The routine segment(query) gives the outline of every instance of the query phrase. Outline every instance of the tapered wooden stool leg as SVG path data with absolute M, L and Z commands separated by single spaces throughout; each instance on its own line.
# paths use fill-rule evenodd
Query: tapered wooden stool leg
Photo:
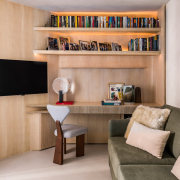
M 76 157 L 84 156 L 84 144 L 85 134 L 81 135 L 76 137 Z
M 59 121 L 56 121 L 57 133 L 56 141 L 56 145 L 55 149 L 54 158 L 53 162 L 57 164 L 62 165 L 63 163 L 63 135 L 60 123 Z
M 55 149 L 54 158 L 53 162 L 57 164 L 62 165 L 63 163 L 63 138 L 59 138 L 57 137 L 56 141 L 56 145 Z
M 66 138 L 64 138 L 64 154 L 68 153 L 66 151 Z

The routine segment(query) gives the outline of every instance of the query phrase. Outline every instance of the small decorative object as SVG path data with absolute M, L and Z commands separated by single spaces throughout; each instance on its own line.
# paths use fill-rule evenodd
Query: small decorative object
M 112 47 L 110 43 L 106 43 L 107 45 L 107 49 L 108 51 L 112 51 Z
M 119 90 L 118 88 L 118 96 L 119 100 L 121 100 L 122 102 L 123 98 L 123 88 L 122 86 Z
M 57 38 L 48 37 L 48 50 L 59 50 L 58 43 L 58 42 Z
M 121 45 L 120 45 L 117 43 L 112 43 L 112 51 L 122 51 L 122 49 Z
M 141 88 L 140 87 L 136 87 L 135 90 L 135 102 L 138 103 L 142 103 L 141 96 Z
M 125 85 L 123 88 L 123 98 L 124 102 L 133 102 L 134 104 L 135 100 L 135 89 L 134 85 Z
M 84 50 L 87 51 L 91 50 L 91 47 L 90 42 L 86 41 L 79 40 L 80 50 Z
M 98 46 L 97 41 L 91 41 L 91 51 L 98 51 Z
M 118 100 L 122 100 L 122 94 L 120 96 L 120 93 L 122 93 L 122 89 L 123 89 L 124 83 L 109 83 L 108 86 L 108 97 L 109 99 Z
M 59 40 L 59 44 L 60 42 L 59 49 L 60 50 L 69 50 L 70 38 L 68 37 L 61 37 L 60 35 Z
M 63 103 L 63 91 L 61 89 L 59 92 L 59 102 L 62 103 Z
M 74 43 L 70 43 L 69 50 L 74 51 L 79 51 L 79 44 Z
M 68 80 L 68 79 L 61 77 L 58 78 L 56 78 L 53 82 L 52 86 L 54 91 L 59 95 L 59 101 L 55 104 L 64 105 L 66 104 L 69 105 L 73 104 L 73 101 L 63 101 L 63 95 L 66 94 L 71 88 L 71 92 L 74 87 L 73 83 L 71 84 Z
M 106 43 L 99 43 L 99 50 L 102 51 L 108 51 L 108 47 Z

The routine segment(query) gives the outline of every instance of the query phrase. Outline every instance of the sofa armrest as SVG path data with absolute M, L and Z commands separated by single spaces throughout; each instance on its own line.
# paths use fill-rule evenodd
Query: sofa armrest
M 120 120 L 110 120 L 109 123 L 109 136 L 112 137 L 119 136 L 123 137 L 125 133 L 127 126 L 130 120 L 131 119 L 122 119 Z

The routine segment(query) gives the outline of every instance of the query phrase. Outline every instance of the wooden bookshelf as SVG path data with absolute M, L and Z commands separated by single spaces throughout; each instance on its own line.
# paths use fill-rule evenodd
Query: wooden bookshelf
M 50 50 L 33 50 L 34 54 L 45 55 L 53 55 L 70 56 L 156 56 L 160 55 L 160 51 L 66 51 Z
M 127 84 L 133 84 L 142 88 L 142 102 L 153 102 L 161 104 L 161 105 L 165 103 L 165 54 L 166 56 L 165 47 L 165 7 L 163 6 L 158 10 L 153 12 L 138 12 L 134 13 L 128 12 L 124 15 L 122 11 L 121 16 L 152 17 L 160 19 L 160 28 L 77 28 L 47 27 L 38 26 L 34 27 L 35 35 L 35 43 L 33 52 L 36 58 L 40 57 L 47 60 L 49 65 L 48 73 L 50 77 L 48 83 L 52 85 L 53 79 L 59 76 L 68 77 L 78 83 L 77 90 L 74 95 L 68 95 L 68 98 L 77 101 L 90 101 L 101 100 L 106 94 L 105 92 L 107 83 L 115 81 L 124 82 Z M 71 41 L 78 44 L 79 40 L 86 41 L 109 42 L 114 42 L 121 44 L 123 51 L 69 51 L 47 50 L 42 50 L 47 48 L 47 38 L 50 37 L 58 38 L 60 36 L 69 37 Z M 152 37 L 159 34 L 160 38 L 160 51 L 128 51 L 128 44 L 131 39 Z M 89 16 L 95 14 L 87 13 L 80 13 L 74 12 L 69 14 L 69 12 L 63 13 L 59 11 L 58 15 L 68 16 L 71 15 L 75 16 L 80 15 L 85 15 Z M 49 100 L 53 103 L 57 98 L 50 86 L 49 95 L 50 93 Z M 87 96 L 82 89 L 89 86 L 90 91 Z M 36 40 L 39 35 L 42 39 L 41 43 Z M 119 16 L 119 13 L 111 14 L 113 16 Z M 108 15 L 109 11 L 104 14 Z M 97 15 L 102 15 L 101 13 Z
M 40 31 L 55 32 L 68 33 L 79 32 L 83 32 L 106 33 L 159 33 L 161 30 L 161 28 L 70 28 L 48 27 L 34 27 L 35 32 L 36 31 Z
M 121 114 L 126 113 L 131 114 L 137 105 L 114 107 L 107 107 L 101 106 L 100 101 L 107 97 L 108 91 L 107 84 L 110 82 L 123 82 L 126 84 L 132 84 L 137 87 L 141 87 L 141 91 L 142 101 L 145 105 L 158 107 L 165 104 L 165 67 L 166 53 L 165 44 L 166 40 L 165 31 L 166 24 L 165 23 L 165 6 L 154 12 L 140 12 L 121 14 L 117 13 L 113 14 L 107 12 L 104 14 L 98 14 L 96 15 L 112 16 L 121 15 L 141 17 L 152 17 L 159 18 L 160 22 L 160 28 L 69 28 L 47 27 L 39 27 L 43 24 L 34 28 L 34 55 L 38 58 L 40 57 L 48 61 L 48 103 L 53 104 L 58 100 L 58 95 L 54 93 L 52 86 L 53 80 L 58 77 L 65 77 L 75 82 L 75 89 L 73 93 L 70 92 L 65 95 L 64 100 L 72 100 L 76 103 L 71 107 L 71 114 L 66 118 L 66 123 L 73 124 L 77 124 L 88 127 L 88 135 L 86 138 L 86 142 L 91 143 L 106 143 L 108 138 L 108 123 L 110 119 L 119 119 L 124 117 Z M 79 40 L 86 41 L 109 42 L 115 42 L 121 44 L 123 51 L 58 51 L 42 50 L 47 48 L 47 38 L 50 37 L 58 38 L 60 36 L 69 37 L 71 41 L 78 44 Z M 152 37 L 156 35 L 160 35 L 160 51 L 128 51 L 128 43 L 131 39 Z M 50 117 L 47 112 L 46 105 L 44 105 L 33 105 L 28 108 L 28 114 L 33 121 L 32 124 L 32 130 L 38 122 L 46 123 L 41 119 L 48 119 L 47 128 L 52 126 Z M 60 12 L 58 15 L 68 16 L 71 15 L 75 16 L 80 15 L 90 16 L 96 14 L 74 12 L 69 14 L 69 12 L 64 13 Z M 99 103 L 89 103 L 97 101 Z M 77 103 L 79 102 L 88 102 L 86 103 Z M 41 41 L 37 40 L 41 38 Z

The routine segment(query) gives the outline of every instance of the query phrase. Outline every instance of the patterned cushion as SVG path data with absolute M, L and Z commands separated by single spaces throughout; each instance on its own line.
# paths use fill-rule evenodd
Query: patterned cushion
M 136 109 L 133 113 L 132 118 L 131 118 L 126 131 L 125 134 L 125 138 L 127 138 L 131 129 L 132 126 L 134 122 L 135 121 L 146 126 L 150 128 L 163 130 L 164 128 L 164 126 L 170 113 L 170 110 L 168 109 L 152 108 L 145 106 L 141 105 L 136 108 Z

